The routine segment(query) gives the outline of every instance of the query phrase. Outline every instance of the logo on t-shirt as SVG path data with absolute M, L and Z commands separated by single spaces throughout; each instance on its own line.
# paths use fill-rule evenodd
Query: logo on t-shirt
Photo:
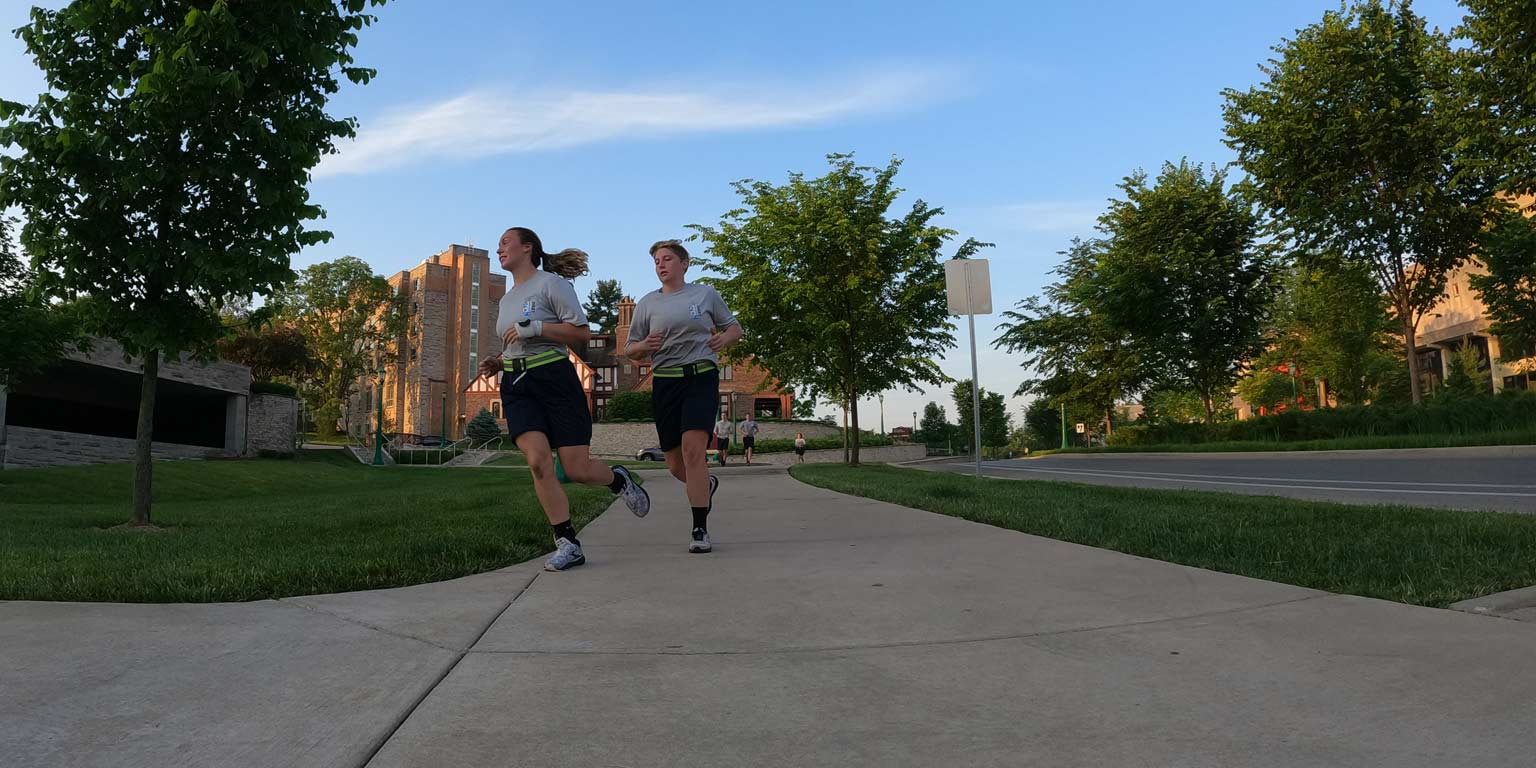
M 524 317 L 531 317 L 536 307 L 536 303 L 534 298 L 531 297 L 526 299 L 522 307 L 522 313 Z
M 691 319 L 696 320 L 700 319 L 702 316 L 702 312 L 699 305 L 695 303 L 688 306 Z

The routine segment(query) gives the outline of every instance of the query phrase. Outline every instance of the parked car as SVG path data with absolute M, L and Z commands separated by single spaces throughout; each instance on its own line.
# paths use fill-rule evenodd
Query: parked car
M 658 447 L 651 447 L 638 451 L 635 457 L 637 461 L 665 461 L 665 453 Z

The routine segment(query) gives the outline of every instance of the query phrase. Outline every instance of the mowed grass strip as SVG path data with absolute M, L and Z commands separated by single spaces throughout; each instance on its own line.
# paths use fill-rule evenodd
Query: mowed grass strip
M 339 451 L 313 451 L 296 460 L 198 461 L 156 463 L 153 520 L 165 530 L 143 533 L 113 528 L 129 519 L 133 468 L 124 465 L 0 471 L 0 600 L 195 602 L 236 601 L 392 587 L 442 580 L 492 570 L 538 557 L 552 549 L 550 529 L 525 471 L 362 466 Z M 583 526 L 613 502 L 608 490 L 567 484 L 576 526 Z
M 1358 506 L 1260 496 L 1108 487 L 1053 482 L 983 478 L 886 466 L 798 465 L 790 470 L 797 479 L 823 488 L 907 506 L 1032 534 L 1181 564 L 1334 592 L 1437 607 L 1487 594 L 1536 585 L 1536 516 L 1381 506 Z
M 1063 453 L 1166 453 L 1290 452 L 1475 447 L 1527 446 L 1536 444 L 1536 431 L 1508 431 L 1502 432 L 1465 434 L 1378 435 L 1285 442 L 1281 441 L 1242 441 L 1116 446 L 1085 448 L 1052 449 L 1036 452 L 1036 456 Z

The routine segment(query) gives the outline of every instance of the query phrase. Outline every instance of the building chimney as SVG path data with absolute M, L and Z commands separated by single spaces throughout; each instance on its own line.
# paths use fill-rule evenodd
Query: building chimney
M 624 296 L 618 304 L 618 318 L 614 332 L 615 339 L 614 343 L 616 354 L 623 355 L 633 317 L 635 302 L 630 296 Z

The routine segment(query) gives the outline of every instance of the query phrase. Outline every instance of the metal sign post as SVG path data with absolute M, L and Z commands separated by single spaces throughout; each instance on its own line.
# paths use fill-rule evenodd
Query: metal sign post
M 950 313 L 957 315 L 963 314 L 968 317 L 971 356 L 972 378 L 975 473 L 977 477 L 981 476 L 981 441 L 980 389 L 977 359 L 974 318 L 976 314 L 988 314 L 992 313 L 989 271 L 989 262 L 984 259 L 956 259 L 945 263 L 947 301 Z

